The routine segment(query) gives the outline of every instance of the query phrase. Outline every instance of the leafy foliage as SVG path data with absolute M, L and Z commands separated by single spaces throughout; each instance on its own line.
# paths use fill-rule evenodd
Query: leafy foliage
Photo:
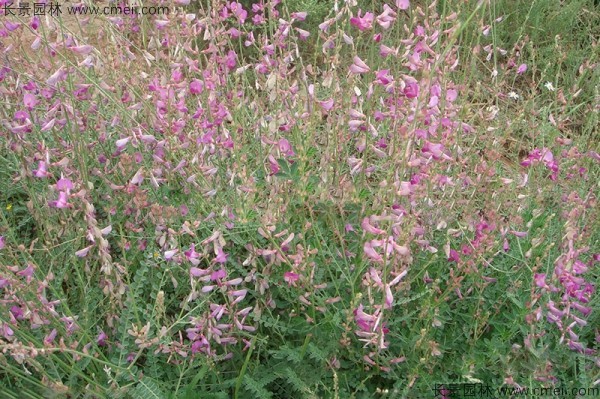
M 167 14 L 95 15 L 41 19 L 3 15 L 2 36 L 0 131 L 0 396 L 42 398 L 324 398 L 422 397 L 441 384 L 483 383 L 490 386 L 596 387 L 600 382 L 600 304 L 597 293 L 600 260 L 598 118 L 598 11 L 592 1 L 367 1 L 176 1 Z M 164 6 L 151 0 L 146 6 Z

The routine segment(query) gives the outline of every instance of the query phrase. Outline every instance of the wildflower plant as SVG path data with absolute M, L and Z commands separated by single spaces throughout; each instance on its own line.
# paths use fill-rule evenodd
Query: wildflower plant
M 600 340 L 597 287 L 599 256 L 598 62 L 592 2 L 579 1 L 582 10 L 565 6 L 588 53 L 570 49 L 567 34 L 548 46 L 537 37 L 537 7 L 556 17 L 560 6 L 548 1 L 535 2 L 524 16 L 506 2 L 367 1 L 310 2 L 275 0 L 214 2 L 176 1 L 165 14 L 64 15 L 44 18 L 2 14 L 0 86 L 4 98 L 0 113 L 0 389 L 6 397 L 264 397 L 423 397 L 439 384 L 480 382 L 494 386 L 594 387 L 600 384 Z M 555 52 L 561 61 L 552 65 L 542 62 Z

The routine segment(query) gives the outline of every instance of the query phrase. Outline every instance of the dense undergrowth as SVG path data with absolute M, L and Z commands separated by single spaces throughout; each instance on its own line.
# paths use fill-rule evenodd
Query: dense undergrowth
M 444 389 L 469 384 L 478 387 L 585 389 L 590 398 L 600 390 L 600 308 L 596 287 L 599 275 L 600 239 L 598 195 L 600 178 L 598 9 L 592 1 L 336 1 L 293 0 L 236 3 L 216 0 L 206 4 L 169 3 L 169 15 L 83 15 L 46 18 L 3 15 L 0 30 L 2 106 L 0 112 L 0 389 L 2 397 L 289 398 L 453 397 Z

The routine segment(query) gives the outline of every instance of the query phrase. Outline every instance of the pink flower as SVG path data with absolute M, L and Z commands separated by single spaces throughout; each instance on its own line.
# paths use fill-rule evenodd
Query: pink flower
M 181 81 L 183 79 L 183 75 L 180 69 L 178 68 L 174 70 L 173 71 L 171 75 L 171 80 L 177 83 Z
M 396 50 L 382 44 L 380 46 L 380 51 L 379 53 L 381 57 L 386 57 L 392 54 L 396 54 Z
M 310 32 L 307 31 L 299 28 L 295 28 L 296 31 L 300 40 L 308 40 L 306 39 L 310 36 Z
M 383 259 L 381 255 L 375 251 L 374 246 L 375 245 L 377 241 L 376 240 L 366 241 L 363 247 L 366 256 L 370 259 L 376 262 L 383 262 Z
M 455 101 L 458 95 L 458 93 L 457 91 L 453 89 L 448 89 L 446 95 L 446 100 L 450 102 L 451 102 Z
M 7 338 L 8 338 L 14 335 L 14 331 L 12 330 L 8 324 L 4 323 L 2 325 L 2 332 L 4 337 Z
M 247 40 L 244 40 L 244 46 L 248 47 L 252 45 L 253 42 L 254 44 L 254 34 L 255 33 L 251 32 L 247 34 L 246 35 Z
M 384 4 L 383 9 L 384 7 L 384 12 L 377 17 L 376 19 L 379 25 L 384 29 L 388 29 L 390 28 L 392 23 L 396 20 L 396 12 L 386 4 Z
M 4 236 L 0 236 L 0 250 L 4 249 L 6 245 L 6 238 Z
M 540 288 L 544 288 L 547 287 L 545 279 L 546 279 L 546 274 L 538 273 L 537 272 L 534 276 L 535 285 Z
M 372 225 L 371 225 L 369 217 L 365 217 L 362 222 L 361 224 L 361 228 L 366 232 L 373 234 L 384 234 L 385 230 L 380 229 Z
M 360 304 L 357 309 L 354 310 L 354 318 L 356 323 L 361 330 L 367 332 L 371 332 L 372 328 L 374 325 L 377 318 L 376 316 L 370 315 L 363 311 L 364 308 L 362 304 Z
M 34 95 L 30 93 L 25 93 L 23 99 L 23 104 L 30 110 L 34 108 L 38 103 L 37 99 L 36 99 L 35 95 Z
M 325 21 L 318 25 L 319 29 L 324 32 L 327 32 L 330 26 L 331 27 L 335 21 L 336 20 L 332 18 Z
M 209 270 L 201 269 L 196 267 L 192 267 L 191 269 L 190 267 L 190 275 L 193 277 L 201 277 L 210 273 L 210 271 Z
M 286 281 L 287 282 L 289 286 L 295 286 L 295 282 L 299 279 L 299 275 L 296 273 L 291 272 L 288 272 L 284 273 L 284 281 Z
M 396 6 L 401 10 L 405 10 L 409 8 L 410 6 L 410 0 L 396 0 Z
M 242 290 L 238 290 L 230 291 L 229 294 L 234 297 L 245 297 L 248 291 L 247 289 L 240 289 Z
M 541 149 L 537 148 L 530 152 L 526 159 L 521 162 L 521 166 L 528 167 L 535 163 L 542 162 L 546 165 L 545 166 L 553 172 L 550 177 L 552 180 L 556 180 L 558 174 L 559 168 L 558 163 L 555 159 L 553 153 L 549 149 L 545 147 Z
M 18 110 L 20 111 L 16 111 L 13 118 L 15 118 L 13 119 L 22 123 L 23 122 L 28 118 L 28 114 L 27 112 L 23 110 Z
M 410 249 L 407 247 L 396 243 L 392 240 L 391 236 L 388 241 L 390 241 L 389 242 L 393 248 L 398 254 L 402 256 L 406 256 L 410 255 Z
M 350 23 L 361 31 L 367 30 L 372 28 L 372 24 L 374 19 L 374 14 L 370 12 L 364 13 L 366 14 L 362 17 L 361 18 L 362 10 L 359 10 L 358 13 L 357 17 L 354 17 L 350 19 Z
M 225 269 L 222 268 L 217 271 L 213 272 L 210 277 L 211 281 L 214 281 L 225 278 L 227 274 L 225 270 Z
M 87 256 L 87 255 L 92 247 L 94 246 L 92 245 L 91 245 L 87 247 L 82 249 L 75 252 L 75 255 L 79 257 L 83 257 Z
M 269 155 L 269 158 L 268 156 L 270 171 L 271 171 L 270 175 L 274 175 L 280 172 L 280 167 L 277 161 L 273 156 L 274 155 Z
M 204 83 L 201 81 L 197 79 L 194 79 L 190 84 L 189 89 L 190 87 L 190 93 L 195 95 L 200 94 L 201 94 L 204 88 Z
M 549 149 L 545 148 L 542 149 L 541 161 L 545 163 L 547 165 L 551 164 L 554 160 L 554 158 L 553 154 Z
M 457 251 L 453 249 L 450 250 L 450 255 L 448 259 L 448 262 L 454 262 L 458 263 L 460 261 L 460 257 Z
M 410 182 L 403 181 L 401 182 L 400 183 L 400 188 L 397 193 L 398 195 L 403 196 L 407 196 L 411 195 L 414 191 L 413 186 Z
M 343 35 L 343 39 L 346 44 L 349 45 L 353 45 L 354 43 L 353 38 L 350 36 L 344 33 Z
M 94 47 L 90 45 L 83 45 L 79 46 L 75 46 L 68 48 L 78 54 L 83 55 L 87 55 L 91 53 L 94 49 Z
M 49 86 L 53 87 L 60 81 L 64 80 L 66 77 L 67 73 L 64 67 L 62 65 L 58 70 L 53 73 L 46 81 L 46 82 Z
M 30 26 L 33 30 L 37 30 L 38 26 L 39 28 L 39 23 L 40 21 L 38 16 L 35 16 L 31 19 Z
M 417 83 L 413 82 L 411 82 L 406 85 L 403 91 L 406 97 L 410 98 L 414 98 L 418 96 L 419 92 L 419 87 Z
M 69 192 L 72 188 L 73 190 L 73 185 L 70 179 L 62 177 L 58 180 L 56 184 L 56 188 L 59 190 Z
M 68 208 L 72 205 L 68 203 L 68 193 L 64 191 L 60 191 L 58 200 L 54 201 L 49 201 L 49 206 L 61 209 Z
M 185 251 L 184 254 L 190 263 L 191 263 L 195 266 L 197 266 L 200 262 L 198 258 L 199 258 L 199 254 L 195 251 L 195 244 L 192 244 L 189 250 Z
M 51 344 L 55 339 L 58 333 L 56 329 L 53 329 L 44 339 L 44 343 L 47 344 Z
M 115 142 L 116 147 L 120 150 L 124 148 L 130 140 L 130 137 L 125 137 L 127 138 L 120 139 Z
M 354 63 L 350 66 L 350 72 L 354 74 L 361 74 L 369 72 L 370 70 L 369 66 L 360 58 L 360 57 L 356 56 L 353 59 Z
M 583 316 L 587 317 L 592 312 L 592 308 L 584 306 L 577 302 L 573 302 L 569 305 L 573 308 L 577 310 L 582 313 Z
M 372 267 L 371 267 L 369 271 L 369 278 L 373 280 L 373 281 L 377 287 L 382 288 L 384 287 L 384 285 L 381 279 L 380 274 L 378 270 Z
M 36 177 L 40 178 L 44 178 L 49 176 L 49 174 L 47 171 L 47 166 L 46 162 L 43 161 L 39 161 L 38 165 L 38 169 L 34 170 L 33 171 L 33 175 Z
M 96 340 L 97 344 L 100 346 L 105 346 L 107 345 L 106 340 L 108 338 L 107 334 L 103 331 L 101 330 Z
M 333 108 L 334 104 L 334 100 L 332 99 L 327 99 L 329 100 L 319 101 L 320 106 L 321 104 L 322 109 L 328 112 L 329 111 Z
M 162 30 L 163 29 L 167 26 L 168 26 L 169 22 L 168 20 L 155 20 L 155 26 L 158 30 Z
M 393 76 L 389 75 L 389 69 L 384 69 L 386 70 L 380 70 L 376 72 L 376 77 L 377 83 L 381 84 L 382 85 L 387 85 L 393 82 Z
M 230 50 L 227 55 L 226 60 L 226 65 L 227 67 L 230 71 L 235 69 L 237 62 L 237 55 L 234 50 Z
M 28 264 L 28 266 L 24 269 L 23 270 L 16 273 L 16 275 L 20 276 L 21 277 L 25 277 L 27 282 L 29 283 L 31 280 L 35 270 L 32 264 Z
M 517 70 L 517 74 L 522 74 L 526 72 L 527 70 L 527 64 L 521 64 L 518 68 Z
M 230 286 L 235 286 L 240 284 L 244 281 L 243 280 L 242 278 L 235 278 L 230 280 L 226 282 L 225 281 L 225 285 Z
M 287 139 L 283 138 L 279 140 L 278 145 L 280 151 L 286 156 L 294 156 L 295 154 L 293 150 L 292 149 L 291 145 Z
M 238 19 L 239 23 L 243 24 L 248 15 L 248 12 L 243 8 L 242 4 L 241 4 L 237 2 L 233 2 L 229 5 L 230 9 L 236 17 Z
M 56 122 L 56 120 L 57 119 L 53 118 L 51 119 L 41 127 L 40 131 L 45 132 L 51 130 L 54 126 Z
M 197 340 L 192 343 L 191 348 L 192 353 L 196 353 L 204 351 L 210 351 L 210 345 L 207 339 L 203 336 L 201 336 L 201 340 Z
M 447 159 L 452 159 L 443 151 L 445 150 L 443 144 L 439 143 L 434 143 L 426 141 L 421 151 L 425 154 L 431 156 L 433 159 L 438 160 L 442 158 Z
M 11 32 L 19 28 L 22 25 L 19 23 L 15 23 L 11 21 L 6 21 L 4 24 L 4 25 L 9 32 Z
M 237 29 L 232 27 L 232 28 L 229 29 L 228 32 L 232 39 L 236 39 L 240 37 L 241 36 L 241 32 Z
M 23 310 L 21 307 L 17 306 L 13 306 L 10 308 L 10 312 L 15 319 L 19 320 L 23 320 Z
M 307 13 L 308 12 L 295 12 L 291 14 L 292 19 L 299 21 L 303 21 L 306 19 Z
M 407 269 L 406 271 L 405 269 L 404 271 L 397 275 L 393 280 L 389 282 L 389 286 L 391 287 L 399 283 L 401 279 L 405 277 L 408 273 Z
M 219 245 L 216 249 L 216 255 L 215 261 L 218 263 L 222 263 L 220 264 L 226 263 L 228 255 L 228 254 L 225 253 Z
M 391 309 L 392 308 L 393 300 L 393 294 L 392 292 L 389 284 L 386 284 L 384 289 L 385 291 L 385 306 L 383 306 L 387 309 Z

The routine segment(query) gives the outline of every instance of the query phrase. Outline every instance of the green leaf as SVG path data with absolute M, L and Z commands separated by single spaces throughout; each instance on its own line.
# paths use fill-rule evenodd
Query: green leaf
M 157 383 L 150 378 L 144 377 L 139 382 L 134 389 L 130 392 L 130 396 L 134 399 L 166 399 L 165 395 L 160 389 Z
M 293 180 L 297 180 L 298 176 L 299 178 L 299 174 L 298 170 L 299 168 L 299 164 L 298 162 L 294 162 L 291 167 L 290 170 L 290 174 L 293 179 Z
M 280 172 L 276 174 L 279 175 L 281 175 L 280 174 L 289 176 L 290 174 L 290 169 L 289 164 L 285 159 L 281 158 L 279 159 L 277 159 L 278 164 L 280 168 Z
M 262 384 L 254 379 L 248 375 L 244 375 L 243 380 L 244 388 L 249 391 L 253 394 L 255 398 L 265 399 L 269 399 L 272 397 L 272 393 L 266 390 Z

